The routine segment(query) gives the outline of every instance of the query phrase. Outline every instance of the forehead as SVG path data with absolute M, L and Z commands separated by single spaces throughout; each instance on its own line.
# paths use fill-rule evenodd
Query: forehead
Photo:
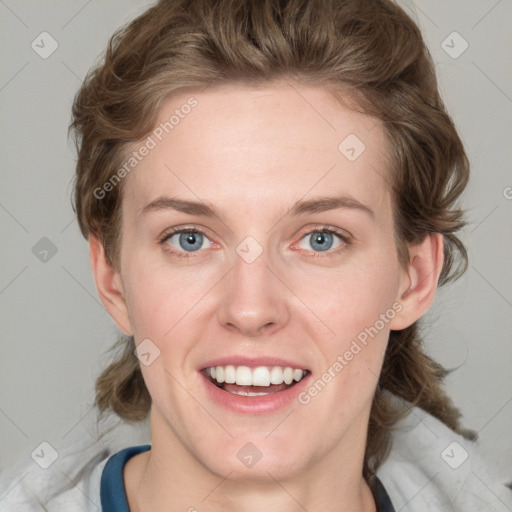
M 280 208 L 303 198 L 311 196 L 344 194 L 373 205 L 376 209 L 385 208 L 389 193 L 387 140 L 381 123 L 377 119 L 346 109 L 324 88 L 285 83 L 277 85 L 252 86 L 236 84 L 213 87 L 202 91 L 182 92 L 169 97 L 161 107 L 155 127 L 148 137 L 133 147 L 135 151 L 144 146 L 150 147 L 127 178 L 125 185 L 125 200 L 137 211 L 159 196 L 171 195 L 192 199 L 201 198 L 225 208 L 232 206 L 236 210 L 263 214 L 262 209 Z

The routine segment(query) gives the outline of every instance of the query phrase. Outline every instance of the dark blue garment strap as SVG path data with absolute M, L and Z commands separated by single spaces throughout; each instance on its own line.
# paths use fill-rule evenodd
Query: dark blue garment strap
M 372 478 L 372 481 L 370 485 L 376 504 L 377 512 L 396 512 L 394 507 L 388 494 L 384 486 L 375 474 Z
M 129 512 L 123 477 L 123 469 L 126 462 L 132 457 L 140 453 L 150 450 L 151 445 L 141 445 L 124 449 L 111 456 L 106 463 L 102 473 L 100 487 L 100 497 L 102 512 Z

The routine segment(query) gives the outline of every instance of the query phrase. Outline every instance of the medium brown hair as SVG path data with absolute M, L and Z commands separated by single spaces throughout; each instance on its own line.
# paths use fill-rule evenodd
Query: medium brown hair
M 125 162 L 129 149 L 153 129 L 161 103 L 172 93 L 232 82 L 259 84 L 279 79 L 324 87 L 351 101 L 353 108 L 382 120 L 393 162 L 390 171 L 394 201 L 394 219 L 398 254 L 403 265 L 408 261 L 407 245 L 421 242 L 430 232 L 443 234 L 445 260 L 440 277 L 440 285 L 458 277 L 467 267 L 467 254 L 456 233 L 465 224 L 456 203 L 468 180 L 469 166 L 463 145 L 439 94 L 433 63 L 416 23 L 392 0 L 161 0 L 111 37 L 103 61 L 89 72 L 74 100 L 72 124 L 78 155 L 73 205 L 84 237 L 94 234 L 102 241 L 108 262 L 120 270 L 120 237 L 122 181 L 99 200 L 93 192 L 104 185 Z M 472 436 L 459 425 L 460 414 L 440 387 L 447 371 L 425 354 L 417 323 L 403 330 L 392 331 L 371 412 L 365 460 L 365 476 L 370 476 L 385 459 L 391 444 L 393 425 L 414 406 L 420 406 L 457 432 Z M 134 338 L 121 336 L 114 348 L 120 352 L 96 381 L 96 402 L 100 415 L 110 410 L 128 422 L 146 419 L 152 403 L 134 353 Z M 395 403 L 393 395 L 408 402 Z

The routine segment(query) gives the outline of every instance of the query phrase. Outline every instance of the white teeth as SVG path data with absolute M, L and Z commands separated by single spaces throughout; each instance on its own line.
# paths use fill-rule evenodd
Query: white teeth
M 267 367 L 258 367 L 252 370 L 252 380 L 251 385 L 258 386 L 270 386 L 270 373 Z
M 256 393 L 252 392 L 236 391 L 230 391 L 230 393 L 238 395 L 247 396 L 265 396 L 272 393 L 260 392 Z
M 294 381 L 298 382 L 306 375 L 306 370 L 275 366 L 271 367 L 261 366 L 254 368 L 246 366 L 225 365 L 227 366 L 208 367 L 205 373 L 220 384 L 224 383 L 235 384 L 242 386 L 262 386 L 267 387 L 272 384 L 277 385 L 284 383 L 288 385 Z M 259 394 L 250 394 L 247 396 L 256 396 Z
M 304 373 L 303 370 L 295 369 L 293 372 L 293 379 L 298 382 L 299 381 L 302 379 Z M 213 375 L 212 375 L 213 377 L 215 376 Z
M 281 367 L 273 367 L 270 372 L 270 383 L 273 384 L 282 384 L 284 380 L 283 377 L 283 371 Z
M 242 386 L 247 386 L 252 385 L 252 373 L 250 368 L 245 366 L 238 366 L 236 369 L 236 384 Z
M 235 366 L 231 365 L 229 365 L 224 367 L 224 382 L 231 384 L 234 384 L 236 381 L 236 370 Z M 216 367 L 218 368 L 216 369 L 220 368 L 222 367 Z

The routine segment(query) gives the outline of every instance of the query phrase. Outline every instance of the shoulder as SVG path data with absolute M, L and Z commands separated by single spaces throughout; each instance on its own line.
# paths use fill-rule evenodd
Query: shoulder
M 507 479 L 494 473 L 491 465 L 484 457 L 477 442 L 469 441 L 455 433 L 440 421 L 419 408 L 413 408 L 409 415 L 396 425 L 392 446 L 389 456 L 376 473 L 385 487 L 396 509 L 405 512 L 425 512 L 450 510 L 456 512 L 476 511 L 497 512 L 512 510 L 512 490 L 506 487 Z
M 44 470 L 31 457 L 30 452 L 12 466 L 0 468 L 0 512 L 29 512 L 37 511 L 60 512 L 84 512 L 101 510 L 100 490 L 103 471 L 107 463 L 115 455 L 127 447 L 146 443 L 150 436 L 149 420 L 133 424 L 128 424 L 111 415 L 100 421 L 92 415 L 86 414 L 78 427 L 59 440 L 51 442 L 55 450 L 56 459 Z
M 67 455 L 59 456 L 57 460 L 46 469 L 40 468 L 31 458 L 27 461 L 19 462 L 14 467 L 2 470 L 0 474 L 0 512 L 16 510 L 20 512 L 29 511 L 48 511 L 52 512 L 69 511 L 95 511 L 100 510 L 100 482 L 103 468 L 109 457 L 109 452 L 99 447 L 89 447 Z

